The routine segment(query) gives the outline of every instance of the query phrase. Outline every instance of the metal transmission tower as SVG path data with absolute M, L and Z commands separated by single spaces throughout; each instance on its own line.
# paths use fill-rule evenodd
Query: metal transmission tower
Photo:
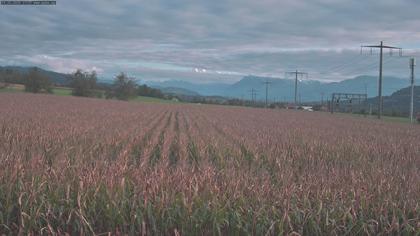
M 251 97 L 251 102 L 254 103 L 256 102 L 257 90 L 256 91 L 253 87 L 251 90 L 249 90 Z
M 411 58 L 410 61 L 411 79 L 411 92 L 410 109 L 410 120 L 412 124 L 414 120 L 414 67 L 416 66 L 416 62 L 415 58 Z
M 399 56 L 402 56 L 402 48 L 390 46 L 387 46 L 383 44 L 383 41 L 381 41 L 380 45 L 375 45 L 361 46 L 361 55 L 362 53 L 363 48 L 370 48 L 370 52 L 372 55 L 372 49 L 375 48 L 379 48 L 380 50 L 380 55 L 379 70 L 379 74 L 378 93 L 378 119 L 381 119 L 382 112 L 383 110 L 382 91 L 382 80 L 383 60 L 383 49 L 390 49 L 390 53 L 391 57 L 393 54 L 393 50 L 396 49 L 399 51 Z
M 269 82 L 268 80 L 262 83 L 265 84 L 266 88 L 266 95 L 265 104 L 265 108 L 267 108 L 268 104 L 268 85 L 272 83 L 273 82 Z
M 333 114 L 335 110 L 340 108 L 340 103 L 349 105 L 350 107 L 351 112 L 353 112 L 353 104 L 357 101 L 359 106 L 359 110 L 361 108 L 360 105 L 362 101 L 363 101 L 365 105 L 363 106 L 366 106 L 367 96 L 367 94 L 341 93 L 333 93 L 331 98 L 330 109 L 331 114 Z
M 298 76 L 302 76 L 306 75 L 307 78 L 308 74 L 309 73 L 304 72 L 300 72 L 297 70 L 293 72 L 286 72 L 286 77 L 289 74 L 295 75 L 295 84 L 294 101 L 295 109 L 297 109 L 297 104 L 298 104 L 297 99 L 298 93 L 297 94 L 298 87 L 297 89 L 298 83 Z

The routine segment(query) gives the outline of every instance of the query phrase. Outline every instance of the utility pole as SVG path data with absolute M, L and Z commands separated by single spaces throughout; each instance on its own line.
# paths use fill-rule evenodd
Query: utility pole
M 321 92 L 321 106 L 325 105 L 324 104 L 324 92 Z
M 411 78 L 411 92 L 410 109 L 410 120 L 412 124 L 414 120 L 414 67 L 416 66 L 416 62 L 415 58 L 411 58 L 410 60 Z
M 364 88 L 366 96 L 368 94 L 367 89 L 367 83 L 364 83 Z
M 308 76 L 308 73 L 304 72 L 300 72 L 297 70 L 294 72 L 286 72 L 286 76 L 287 74 L 291 74 L 295 75 L 295 87 L 294 98 L 294 102 L 295 110 L 297 110 L 297 99 L 298 93 L 297 94 L 298 87 L 297 89 L 298 83 L 298 78 L 299 74 L 301 76 L 305 75 Z
M 372 55 L 372 48 L 378 48 L 380 49 L 380 53 L 379 72 L 378 93 L 378 119 L 381 119 L 382 112 L 383 110 L 382 91 L 382 81 L 383 61 L 383 49 L 386 48 L 386 49 L 390 49 L 390 54 L 392 57 L 392 50 L 394 49 L 398 49 L 399 51 L 399 55 L 402 56 L 402 48 L 390 46 L 387 46 L 383 44 L 383 41 L 381 41 L 379 45 L 361 46 L 361 49 L 365 48 L 369 48 L 371 49 L 370 51 Z
M 365 112 L 364 110 L 364 115 L 366 118 L 366 113 L 368 112 L 367 110 L 368 102 L 367 104 L 368 94 L 367 83 L 364 83 L 364 91 L 366 95 L 366 100 L 363 102 L 365 103 L 364 106 Z M 370 104 L 369 105 L 370 107 Z
M 266 95 L 265 104 L 265 108 L 269 107 L 268 106 L 268 85 L 272 83 L 270 82 L 268 80 L 262 83 L 266 85 Z
M 254 103 L 256 106 L 257 102 L 257 97 L 258 91 L 256 90 L 254 90 L 253 95 L 254 93 L 253 97 L 254 95 Z

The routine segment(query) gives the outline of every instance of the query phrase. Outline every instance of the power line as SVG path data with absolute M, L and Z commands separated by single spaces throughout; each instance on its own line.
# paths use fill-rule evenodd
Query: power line
M 349 62 L 337 65 L 330 68 L 329 70 L 319 72 L 322 74 L 343 73 L 347 74 L 351 74 L 362 71 L 365 71 L 376 68 L 378 64 L 376 63 L 378 62 L 372 62 L 368 64 L 364 63 L 370 61 L 369 57 L 366 57 L 360 58 L 360 55 L 358 54 L 359 59 L 355 58 L 351 58 Z M 388 60 L 393 58 L 394 57 L 389 57 L 385 59 Z M 383 63 L 385 64 L 389 62 L 387 61 Z M 352 68 L 348 67 L 352 66 Z
M 357 56 L 353 58 L 350 58 L 346 63 L 337 65 L 332 67 L 327 70 L 328 72 L 335 71 L 341 71 L 343 69 L 348 68 L 346 67 L 356 64 L 354 63 L 359 63 L 361 62 L 360 55 L 357 54 Z
M 377 69 L 378 67 L 378 63 L 376 62 L 372 62 L 372 63 L 361 65 L 358 66 L 348 71 L 345 72 L 349 73 L 364 72 L 366 72 L 372 69 Z M 393 60 L 398 58 L 394 57 L 388 57 L 383 59 L 383 65 L 386 65 L 393 61 Z M 344 73 L 344 70 L 343 71 Z
M 349 71 L 346 72 L 349 74 L 360 73 L 364 71 L 367 72 L 368 70 L 375 69 L 378 67 L 378 63 L 377 62 L 373 62 L 363 66 L 355 68 Z M 383 65 L 385 65 L 392 61 L 393 58 L 389 57 L 385 59 L 384 58 Z
M 349 59 L 344 63 L 334 65 L 320 72 L 321 73 L 322 73 L 341 72 L 348 67 L 356 64 L 360 64 L 365 60 L 369 60 L 369 58 L 360 58 L 360 56 L 358 53 L 356 56 L 352 57 Z

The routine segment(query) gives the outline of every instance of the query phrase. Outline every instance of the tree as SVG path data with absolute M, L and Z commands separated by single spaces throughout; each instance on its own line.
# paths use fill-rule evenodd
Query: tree
M 95 71 L 90 72 L 92 73 L 84 72 L 82 70 L 78 69 L 71 77 L 71 82 L 70 84 L 73 89 L 72 91 L 72 95 L 76 96 L 91 97 L 100 97 L 102 94 L 95 90 L 97 87 L 97 76 Z
M 116 97 L 117 99 L 122 100 L 128 100 L 136 96 L 136 92 L 137 86 L 134 78 L 130 78 L 124 73 L 119 73 L 121 74 L 117 75 L 114 81 L 113 85 L 111 89 L 107 91 L 106 96 L 108 98 Z
M 137 92 L 139 96 L 146 96 L 150 97 L 163 98 L 164 96 L 164 94 L 158 89 L 153 88 L 149 87 L 148 86 L 144 84 L 145 85 L 138 86 Z
M 9 84 L 22 84 L 24 83 L 22 74 L 17 71 L 10 68 L 1 68 L 0 66 L 0 84 L 4 85 L 2 86 L 6 86 Z
M 38 68 L 34 67 L 29 72 L 24 78 L 25 91 L 34 93 L 38 93 L 43 92 L 52 93 L 52 89 L 51 86 L 52 84 L 49 78 L 45 75 L 40 72 Z
M 5 78 L 5 73 L 3 69 L 3 68 L 0 67 L 0 88 L 4 88 L 7 87 L 6 79 Z

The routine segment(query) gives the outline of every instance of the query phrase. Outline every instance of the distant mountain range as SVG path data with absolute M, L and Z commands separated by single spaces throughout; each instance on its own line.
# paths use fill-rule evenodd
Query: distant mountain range
M 165 94 L 176 95 L 196 96 L 200 96 L 200 94 L 198 93 L 187 89 L 175 87 L 164 87 L 154 86 L 154 88 L 156 88 L 160 90 Z
M 167 87 L 184 89 L 189 93 L 197 93 L 206 96 L 221 96 L 235 98 L 251 99 L 250 90 L 257 89 L 257 100 L 265 100 L 265 81 L 270 82 L 268 93 L 269 100 L 284 101 L 294 101 L 294 80 L 288 79 L 267 78 L 254 76 L 247 76 L 233 84 L 224 84 L 220 83 L 206 84 L 196 84 L 183 81 L 172 80 L 163 82 L 149 82 L 147 84 L 153 87 L 163 88 Z M 348 93 L 367 93 L 369 97 L 375 97 L 377 94 L 378 78 L 375 76 L 358 76 L 358 77 L 339 82 L 325 83 L 313 80 L 298 81 L 298 93 L 302 102 L 315 101 L 320 101 L 323 93 L 325 100 L 329 99 L 330 95 L 335 92 Z M 394 92 L 410 85 L 408 79 L 403 79 L 395 77 L 383 77 L 383 96 L 391 95 Z
M 257 100 L 265 100 L 265 86 L 263 82 L 267 81 L 272 83 L 269 85 L 268 96 L 270 101 L 294 101 L 294 80 L 290 79 L 274 78 L 269 78 L 253 76 L 246 76 L 239 81 L 233 84 L 219 83 L 213 83 L 199 84 L 178 80 L 170 80 L 162 82 L 146 82 L 146 84 L 152 87 L 158 88 L 167 94 L 194 96 L 200 95 L 205 96 L 220 96 L 234 98 L 250 99 L 250 89 L 257 89 Z M 335 92 L 358 93 L 365 93 L 366 90 L 369 97 L 375 97 L 377 94 L 377 86 L 378 80 L 376 76 L 358 76 L 358 77 L 338 82 L 324 83 L 314 80 L 304 80 L 298 82 L 298 94 L 302 102 L 315 101 L 320 101 L 324 93 L 324 100 L 329 99 L 331 94 Z M 387 96 L 398 90 L 409 86 L 409 80 L 395 77 L 383 77 L 383 95 Z M 52 79 L 55 84 L 64 85 L 68 85 L 70 75 L 41 69 L 41 71 Z M 27 73 L 31 67 L 6 66 L 7 67 L 0 67 L 0 70 L 9 70 L 20 73 Z M 99 83 L 111 83 L 109 81 L 99 78 Z
M 232 84 L 220 83 L 212 83 L 200 84 L 192 83 L 180 80 L 167 80 L 169 81 L 158 82 L 150 81 L 145 83 L 150 86 L 153 87 L 162 89 L 163 88 L 170 88 L 175 89 L 173 88 L 183 89 L 186 93 L 181 93 L 179 94 L 186 95 L 195 94 L 199 95 L 208 96 L 221 95 L 225 96 L 225 92 L 231 85 Z

